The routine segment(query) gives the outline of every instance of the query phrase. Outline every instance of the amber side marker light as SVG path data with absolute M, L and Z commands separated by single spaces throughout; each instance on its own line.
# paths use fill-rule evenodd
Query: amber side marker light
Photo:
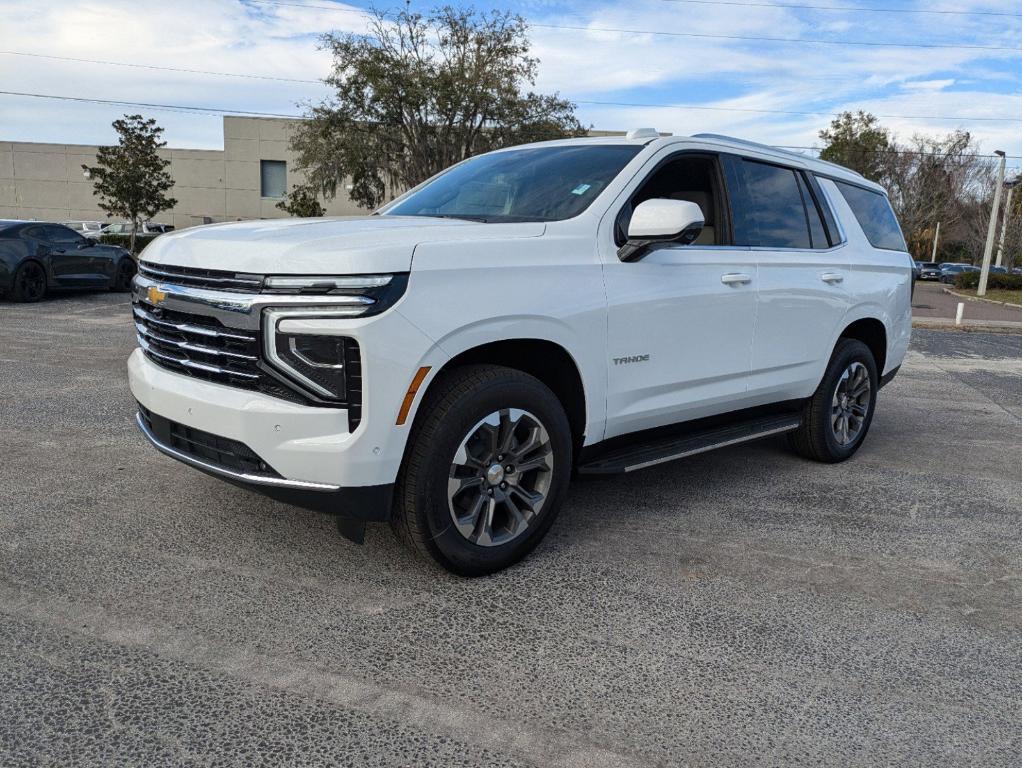
M 426 366 L 418 369 L 408 389 L 404 398 L 396 421 L 396 425 L 404 425 L 418 390 L 431 368 L 432 367 Z

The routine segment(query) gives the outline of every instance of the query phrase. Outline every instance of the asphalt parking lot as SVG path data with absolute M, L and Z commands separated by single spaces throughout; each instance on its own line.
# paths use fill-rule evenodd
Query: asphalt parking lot
M 834 467 L 806 463 L 775 440 L 710 454 L 630 475 L 578 481 L 548 540 L 523 564 L 491 578 L 459 580 L 412 559 L 383 528 L 371 530 L 362 548 L 339 538 L 330 519 L 275 503 L 201 475 L 155 453 L 136 432 L 123 364 L 135 342 L 124 295 L 62 297 L 30 306 L 0 305 L 0 766 L 69 765 L 633 766 L 644 765 L 1019 765 L 1022 755 L 1022 337 L 919 331 L 900 377 L 883 391 L 871 435 L 855 460 Z

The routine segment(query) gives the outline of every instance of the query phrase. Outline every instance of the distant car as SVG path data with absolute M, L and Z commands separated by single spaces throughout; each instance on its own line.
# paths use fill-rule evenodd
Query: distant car
M 943 264 L 941 271 L 941 275 L 939 279 L 941 283 L 951 284 L 954 283 L 956 276 L 964 272 L 976 272 L 981 270 L 971 265 L 965 264 Z
M 990 274 L 1007 274 L 1009 273 L 1008 269 L 1002 266 L 992 266 L 988 269 Z
M 1012 269 L 1011 273 L 1015 275 L 1022 275 L 1022 267 L 1016 267 Z
M 0 293 L 16 301 L 29 302 L 41 300 L 49 290 L 92 288 L 129 291 L 136 268 L 136 261 L 126 249 L 116 246 L 99 244 L 61 224 L 38 222 L 0 221 Z
M 105 226 L 107 226 L 104 222 L 96 221 L 91 221 L 79 220 L 77 221 L 66 221 L 62 224 L 84 236 L 90 233 L 100 233 Z
M 137 230 L 137 234 L 142 235 L 156 235 L 168 232 L 173 231 L 174 227 L 167 224 L 146 222 L 140 225 Z M 132 231 L 132 226 L 131 222 L 118 222 L 107 225 L 101 233 L 97 233 L 96 236 L 100 234 L 130 235 Z
M 918 279 L 923 280 L 940 280 L 941 274 L 941 270 L 940 265 L 936 262 L 919 262 L 919 268 Z

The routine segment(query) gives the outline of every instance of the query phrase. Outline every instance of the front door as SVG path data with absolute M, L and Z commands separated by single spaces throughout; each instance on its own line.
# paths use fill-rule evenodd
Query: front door
M 605 258 L 604 271 L 608 305 L 608 403 L 607 438 L 740 408 L 747 388 L 755 328 L 757 265 L 751 249 L 732 247 L 726 201 L 718 158 L 704 153 L 675 153 L 656 165 L 621 209 L 616 226 L 619 242 L 633 207 L 648 198 L 686 199 L 701 206 L 707 226 L 692 245 L 667 244 L 650 251 L 640 261 L 627 263 Z

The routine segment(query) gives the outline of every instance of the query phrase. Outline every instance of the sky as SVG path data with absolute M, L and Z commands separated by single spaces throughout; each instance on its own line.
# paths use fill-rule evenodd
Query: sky
M 1022 170 L 1022 4 L 1017 0 L 530 0 L 477 0 L 474 7 L 510 9 L 529 21 L 533 55 L 540 59 L 536 89 L 575 101 L 581 122 L 603 130 L 651 127 L 677 134 L 715 132 L 782 146 L 819 147 L 818 131 L 840 110 L 870 110 L 900 138 L 968 129 L 986 152 L 1005 149 L 1016 172 Z M 330 31 L 365 32 L 367 1 L 315 0 L 4 0 L 0 28 L 0 91 L 200 107 L 210 112 L 118 106 L 0 94 L 0 140 L 90 144 L 113 143 L 112 120 L 126 112 L 142 112 L 164 125 L 169 146 L 220 149 L 223 142 L 221 109 L 295 116 L 330 93 L 319 80 L 329 72 L 330 56 L 316 46 L 321 35 Z M 437 3 L 411 0 L 412 9 L 425 11 Z M 402 4 L 378 0 L 376 7 L 391 10 Z M 152 66 L 222 74 L 168 71 Z

